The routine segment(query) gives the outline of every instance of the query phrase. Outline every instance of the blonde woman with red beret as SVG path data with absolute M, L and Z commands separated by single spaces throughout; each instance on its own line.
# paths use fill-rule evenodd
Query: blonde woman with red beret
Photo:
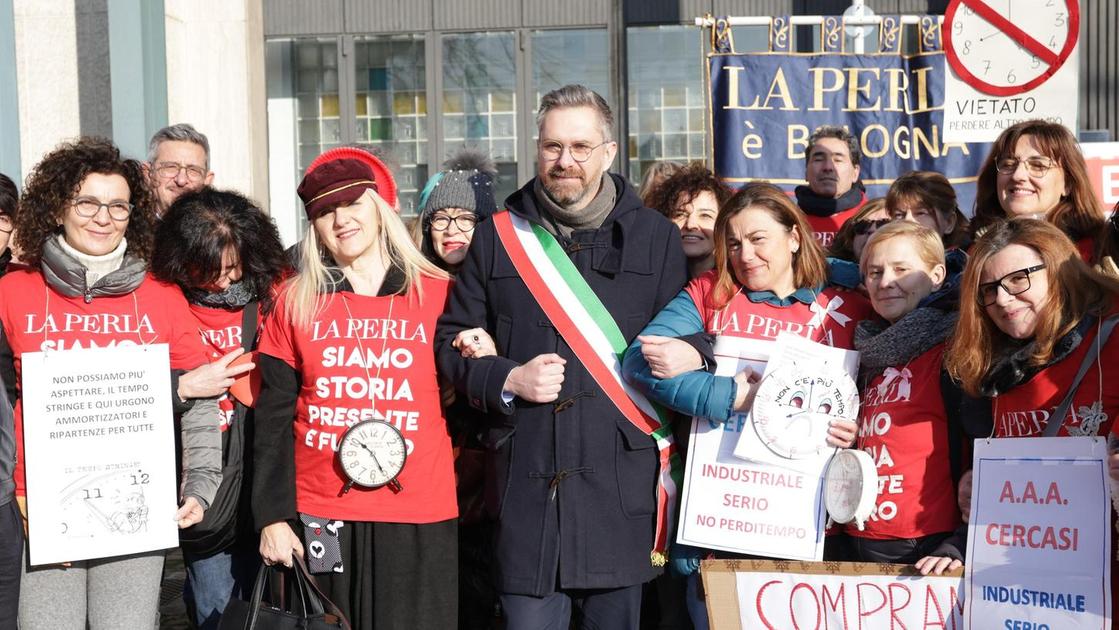
M 441 630 L 457 626 L 457 508 L 450 441 L 442 412 L 431 340 L 449 291 L 449 277 L 420 254 L 394 210 L 396 185 L 383 163 L 361 150 L 344 148 L 327 152 L 310 166 L 299 189 L 310 224 L 300 247 L 300 270 L 282 291 L 273 317 L 265 324 L 259 347 L 263 383 L 256 411 L 253 513 L 261 532 L 260 552 L 266 563 L 292 564 L 294 554 L 305 558 L 327 596 L 343 610 L 355 628 L 406 628 Z

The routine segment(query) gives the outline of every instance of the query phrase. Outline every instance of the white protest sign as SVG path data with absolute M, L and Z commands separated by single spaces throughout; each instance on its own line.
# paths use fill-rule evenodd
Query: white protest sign
M 1058 438 L 1013 438 L 976 441 L 965 583 L 966 617 L 971 627 L 1028 628 L 1035 630 L 1110 629 L 1110 504 L 1105 439 L 1090 437 L 1062 437 Z
M 963 628 L 962 569 L 942 576 L 922 576 L 910 566 L 893 564 L 754 560 L 704 561 L 701 567 L 712 630 L 748 629 L 777 630 L 821 628 L 874 630 L 923 629 L 959 630 Z
M 37 565 L 123 555 L 178 546 L 178 530 L 174 517 L 177 507 L 174 428 L 171 403 L 169 356 L 166 343 L 140 346 L 22 354 L 23 437 L 25 443 L 31 565 Z
M 1079 6 L 1077 0 L 1014 0 L 1005 4 L 981 0 L 954 0 L 946 10 L 943 28 L 946 64 L 944 115 L 944 141 L 949 142 L 992 142 L 1005 129 L 1020 121 L 1040 118 L 1061 124 L 1074 132 L 1077 128 L 1079 85 Z
M 681 499 L 681 515 L 677 538 L 683 544 L 740 553 L 804 560 L 822 559 L 824 541 L 823 472 L 827 458 L 812 458 L 795 466 L 782 466 L 762 461 L 746 461 L 735 456 L 734 449 L 741 436 L 756 434 L 747 414 L 734 414 L 725 424 L 698 417 L 693 419 Z M 783 344 L 803 342 L 823 350 L 835 350 L 783 332 L 778 338 L 778 346 L 768 342 L 763 346 L 752 340 L 720 335 L 716 342 L 717 376 L 732 376 L 748 365 L 760 374 L 770 357 L 767 350 L 773 349 L 776 359 Z

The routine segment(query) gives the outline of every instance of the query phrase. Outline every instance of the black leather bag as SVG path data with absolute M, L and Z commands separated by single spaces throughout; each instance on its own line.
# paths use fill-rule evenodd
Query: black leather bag
M 308 571 L 302 559 L 293 556 L 293 569 L 280 566 L 260 566 L 249 602 L 232 598 L 224 611 L 219 624 L 219 630 L 351 630 L 351 626 L 338 607 L 323 594 Z M 284 575 L 293 576 L 294 586 L 290 604 L 274 607 L 262 601 L 270 575 L 275 575 L 279 578 L 280 590 L 284 590 L 282 584 Z

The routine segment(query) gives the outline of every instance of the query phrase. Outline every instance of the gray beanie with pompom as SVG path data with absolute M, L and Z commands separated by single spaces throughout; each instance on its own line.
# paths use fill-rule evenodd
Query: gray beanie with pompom
M 491 216 L 496 210 L 496 201 L 494 195 L 494 179 L 497 173 L 494 163 L 483 153 L 475 149 L 463 149 L 445 162 L 443 170 L 432 177 L 425 188 L 427 195 L 422 207 L 422 217 L 427 222 L 435 211 L 446 208 L 459 208 L 474 212 L 479 219 Z

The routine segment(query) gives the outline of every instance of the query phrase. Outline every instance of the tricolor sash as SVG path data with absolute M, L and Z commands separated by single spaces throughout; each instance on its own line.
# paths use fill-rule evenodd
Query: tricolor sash
M 621 376 L 621 359 L 628 345 L 616 322 L 553 236 L 543 228 L 505 210 L 493 216 L 495 228 L 501 242 L 527 288 L 561 336 L 606 395 L 629 422 L 656 441 L 659 453 L 659 468 L 657 490 L 657 521 L 651 560 L 654 565 L 661 566 L 666 562 L 669 531 L 675 522 L 675 496 L 682 479 L 682 468 L 666 413 L 625 382 Z

